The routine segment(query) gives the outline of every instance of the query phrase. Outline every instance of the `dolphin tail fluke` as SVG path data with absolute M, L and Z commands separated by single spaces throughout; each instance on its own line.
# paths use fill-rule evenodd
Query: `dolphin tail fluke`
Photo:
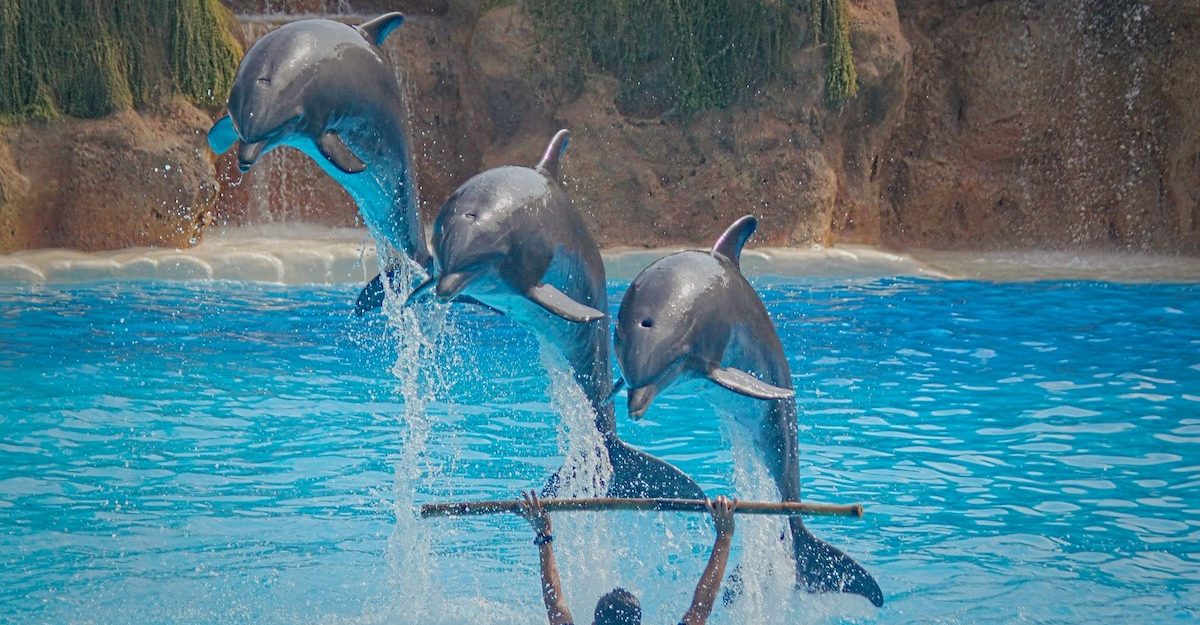
M 797 578 L 799 583 L 803 585 L 811 592 L 841 592 L 861 595 L 877 607 L 883 606 L 884 601 L 882 591 L 874 578 L 859 564 L 840 550 L 819 539 L 805 528 L 799 518 L 794 517 L 790 519 L 793 536 L 793 544 L 797 566 Z

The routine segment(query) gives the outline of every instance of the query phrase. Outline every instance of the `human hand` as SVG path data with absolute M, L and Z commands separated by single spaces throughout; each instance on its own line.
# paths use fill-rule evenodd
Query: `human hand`
M 711 499 L 705 502 L 712 516 L 718 537 L 731 537 L 734 531 L 735 524 L 734 519 L 734 513 L 737 503 L 737 499 L 730 500 L 723 496 L 718 496 L 715 500 Z
M 538 536 L 546 536 L 552 534 L 552 526 L 550 518 L 548 514 L 543 507 L 535 491 L 531 490 L 527 492 L 522 492 L 523 499 L 518 501 L 521 516 L 528 521 Z

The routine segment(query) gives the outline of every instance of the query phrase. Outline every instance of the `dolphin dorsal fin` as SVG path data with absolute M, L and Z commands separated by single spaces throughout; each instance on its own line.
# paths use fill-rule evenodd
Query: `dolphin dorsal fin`
M 754 232 L 757 226 L 757 219 L 751 215 L 745 215 L 737 220 L 718 238 L 711 251 L 713 255 L 726 259 L 740 270 L 740 255 L 745 244 Z
M 547 147 L 541 160 L 535 167 L 536 170 L 557 180 L 559 176 L 559 164 L 563 155 L 569 143 L 570 134 L 567 129 L 561 129 L 554 136 Z
M 402 13 L 396 12 L 391 12 L 368 21 L 358 26 L 358 30 L 371 42 L 377 46 L 382 45 L 391 32 L 403 24 L 405 17 Z

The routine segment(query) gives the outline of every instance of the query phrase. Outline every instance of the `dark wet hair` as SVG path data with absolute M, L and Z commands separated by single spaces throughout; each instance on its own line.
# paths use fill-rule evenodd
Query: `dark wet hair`
M 594 625 L 641 625 L 641 610 L 639 601 L 633 594 L 622 588 L 618 587 L 601 597 L 597 603 L 594 616 Z

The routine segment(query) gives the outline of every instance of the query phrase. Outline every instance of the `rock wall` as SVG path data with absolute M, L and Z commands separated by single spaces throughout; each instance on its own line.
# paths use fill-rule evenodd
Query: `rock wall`
M 840 110 L 830 110 L 823 96 L 825 50 L 798 44 L 788 74 L 744 104 L 681 121 L 663 118 L 651 102 L 628 102 L 614 78 L 597 71 L 576 72 L 550 56 L 517 3 L 459 0 L 225 0 L 241 17 L 246 45 L 295 13 L 405 11 L 410 19 L 385 45 L 406 83 L 423 217 L 430 222 L 444 198 L 472 174 L 500 164 L 533 164 L 555 130 L 564 126 L 574 131 L 563 174 L 602 245 L 706 244 L 734 217 L 750 212 L 762 217 L 759 243 L 783 245 L 848 242 L 949 249 L 1034 248 L 1200 252 L 1200 6 L 1167 0 L 849 0 L 859 95 Z M 123 114 L 108 121 L 13 128 L 0 132 L 0 250 L 49 245 L 95 248 L 142 244 L 185 245 L 194 240 L 215 183 L 220 186 L 210 213 L 222 224 L 300 221 L 353 226 L 358 216 L 350 200 L 303 156 L 277 149 L 243 178 L 229 156 L 206 162 L 200 135 L 212 119 L 180 108 L 172 116 Z M 153 169 L 168 161 L 181 166 L 168 180 Z
M 860 94 L 839 112 L 826 107 L 822 91 L 825 56 L 821 47 L 797 46 L 790 75 L 743 105 L 702 115 L 687 123 L 661 118 L 655 108 L 622 101 L 615 78 L 591 71 L 581 81 L 542 50 L 527 18 L 514 4 L 482 12 L 471 2 L 416 3 L 414 16 L 387 46 L 408 81 L 424 217 L 431 220 L 441 202 L 460 182 L 485 167 L 535 161 L 548 137 L 560 126 L 573 129 L 573 141 L 564 170 L 577 201 L 603 245 L 703 244 L 740 213 L 752 212 L 762 217 L 760 242 L 789 245 L 848 242 L 949 249 L 1029 248 L 1200 251 L 1200 89 L 1190 77 L 1200 68 L 1200 5 L 1159 0 L 1150 3 L 1121 0 L 851 0 L 852 42 L 859 75 Z M 289 213 L 351 224 L 355 212 L 346 199 L 330 197 L 315 169 L 293 157 L 265 188 L 299 188 L 294 200 L 270 198 L 270 206 L 301 206 Z M 322 209 L 302 199 L 319 196 Z
M 860 96 L 840 112 L 828 109 L 822 92 L 825 50 L 813 46 L 797 47 L 792 60 L 795 72 L 745 106 L 705 114 L 684 124 L 619 103 L 616 80 L 589 72 L 582 82 L 543 49 L 526 15 L 513 3 L 483 12 L 473 2 L 448 2 L 443 12 L 422 4 L 384 46 L 407 83 L 423 217 L 431 222 L 442 201 L 467 178 L 483 169 L 506 164 L 534 164 L 557 128 L 570 128 L 574 134 L 564 167 L 566 181 L 601 245 L 653 245 L 708 242 L 735 218 L 750 211 L 763 217 L 759 242 L 788 245 L 842 241 L 875 242 L 879 240 L 878 182 L 872 171 L 905 102 L 910 53 L 891 0 L 875 0 L 853 4 L 854 44 L 865 53 L 859 57 Z M 217 218 L 232 223 L 302 218 L 337 225 L 353 224 L 354 206 L 301 156 L 277 151 L 267 156 L 238 186 L 224 185 Z M 247 44 L 287 17 L 243 18 Z M 224 181 L 240 181 L 229 155 L 218 164 Z
M 48 247 L 67 247 L 89 251 L 135 246 L 189 247 L 199 241 L 201 231 L 219 189 L 202 134 L 210 126 L 209 116 L 180 99 L 171 101 L 159 110 L 140 113 L 127 111 L 99 120 L 66 119 L 55 123 L 30 123 L 0 130 L 0 251 Z
M 1148 250 L 1197 252 L 1200 248 L 1200 87 L 1194 79 L 1200 69 L 1200 4 L 1194 2 L 1105 0 L 1062 2 L 1031 0 L 901 0 L 897 3 L 904 34 L 914 49 L 910 94 L 881 170 L 886 190 L 881 202 L 882 241 L 895 247 L 984 248 L 1034 247 Z

